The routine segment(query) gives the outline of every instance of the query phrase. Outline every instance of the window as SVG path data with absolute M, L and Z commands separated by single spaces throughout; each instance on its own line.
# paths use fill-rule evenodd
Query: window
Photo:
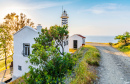
M 61 21 L 68 21 L 66 20 L 62 19 L 64 20 Z
M 64 40 L 64 46 L 66 46 L 66 42 Z
M 68 45 L 68 41 L 64 41 L 64 46 Z
M 22 70 L 22 67 L 18 65 L 18 70 Z
M 66 45 L 68 45 L 68 41 L 66 41 Z
M 64 19 L 68 19 L 66 18 L 61 18 Z
M 30 53 L 30 44 L 28 43 L 23 43 L 23 56 L 28 56 Z

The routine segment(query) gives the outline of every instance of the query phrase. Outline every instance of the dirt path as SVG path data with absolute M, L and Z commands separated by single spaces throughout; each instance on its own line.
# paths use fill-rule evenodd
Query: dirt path
M 86 43 L 86 44 L 92 45 L 98 48 L 100 52 L 101 56 L 100 66 L 98 68 L 98 76 L 100 79 L 98 80 L 98 84 L 130 84 L 130 57 L 128 57 L 124 54 L 115 49 L 110 46 L 105 45 L 101 44 L 93 43 Z

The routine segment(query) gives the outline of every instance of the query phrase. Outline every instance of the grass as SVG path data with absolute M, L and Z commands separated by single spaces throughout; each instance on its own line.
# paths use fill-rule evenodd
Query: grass
M 78 59 L 80 59 L 83 56 L 83 50 L 84 50 L 84 48 L 80 48 L 80 49 L 71 49 L 71 51 L 75 52 L 73 56 L 73 61 L 75 65 L 78 62 Z M 9 84 L 27 84 L 24 82 L 24 78 L 23 77 L 19 77 L 19 78 L 11 82 Z M 80 50 L 80 49 L 82 49 Z M 29 75 L 29 73 L 28 74 Z
M 130 44 L 126 45 L 122 43 L 114 43 L 116 44 L 112 44 L 112 48 L 113 47 L 126 54 L 130 57 Z
M 95 43 L 102 44 L 109 45 L 109 43 L 105 43 L 93 42 L 85 42 L 88 43 Z
M 100 57 L 99 59 L 100 55 L 99 52 L 96 48 L 96 47 L 88 45 L 85 45 L 85 47 L 89 49 L 87 52 L 86 54 L 85 52 L 85 57 L 86 61 L 88 64 L 98 66 L 99 64 Z
M 10 84 L 27 84 L 24 82 L 24 78 L 22 77 L 20 77 L 15 80 L 9 83 Z M 27 73 L 27 77 L 28 76 L 31 74 Z
M 73 62 L 75 62 L 75 64 L 78 63 L 78 67 L 77 65 L 76 68 L 74 68 L 75 77 L 73 78 L 72 79 L 71 83 L 69 84 L 92 84 L 93 82 L 97 77 L 96 73 L 94 73 L 91 69 L 90 71 L 90 66 L 98 66 L 99 64 L 99 59 L 100 55 L 99 57 L 99 52 L 95 47 L 87 45 L 85 45 L 85 46 L 81 48 L 76 51 L 75 52 L 73 56 L 74 60 L 73 58 Z M 19 84 L 23 83 L 21 84 L 27 84 L 23 81 L 25 80 L 21 77 L 9 83 L 10 84 Z M 83 58 L 83 52 L 85 51 L 88 50 L 85 54 Z M 79 61 L 80 60 L 82 61 Z
M 78 49 L 69 49 L 69 52 L 73 53 Z
M 23 82 L 23 78 L 21 77 L 19 77 L 19 78 L 9 83 L 10 84 L 27 84 Z
M 100 58 L 98 57 L 100 57 L 99 52 L 95 47 L 88 45 L 86 45 L 83 47 L 88 49 L 89 50 L 85 53 L 84 57 L 79 64 L 75 69 L 75 71 L 74 71 L 76 76 L 73 78 L 70 84 L 93 84 L 93 81 L 96 80 L 97 76 L 95 72 L 91 70 L 89 66 L 99 66 L 99 64 Z
M 5 60 L 1 60 L 0 63 L 0 72 L 4 70 L 5 70 Z M 11 63 L 13 61 L 11 57 L 8 57 L 7 60 L 7 65 Z M 9 66 L 6 68 L 11 68 Z

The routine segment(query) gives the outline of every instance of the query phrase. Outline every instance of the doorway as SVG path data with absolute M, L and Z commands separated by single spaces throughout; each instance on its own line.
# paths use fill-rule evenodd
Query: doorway
M 73 40 L 73 48 L 76 48 L 77 50 L 77 40 Z

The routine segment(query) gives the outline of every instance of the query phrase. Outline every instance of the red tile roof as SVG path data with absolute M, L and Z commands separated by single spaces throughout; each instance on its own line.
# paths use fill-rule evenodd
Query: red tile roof
M 79 34 L 75 34 L 83 38 L 87 38 Z

